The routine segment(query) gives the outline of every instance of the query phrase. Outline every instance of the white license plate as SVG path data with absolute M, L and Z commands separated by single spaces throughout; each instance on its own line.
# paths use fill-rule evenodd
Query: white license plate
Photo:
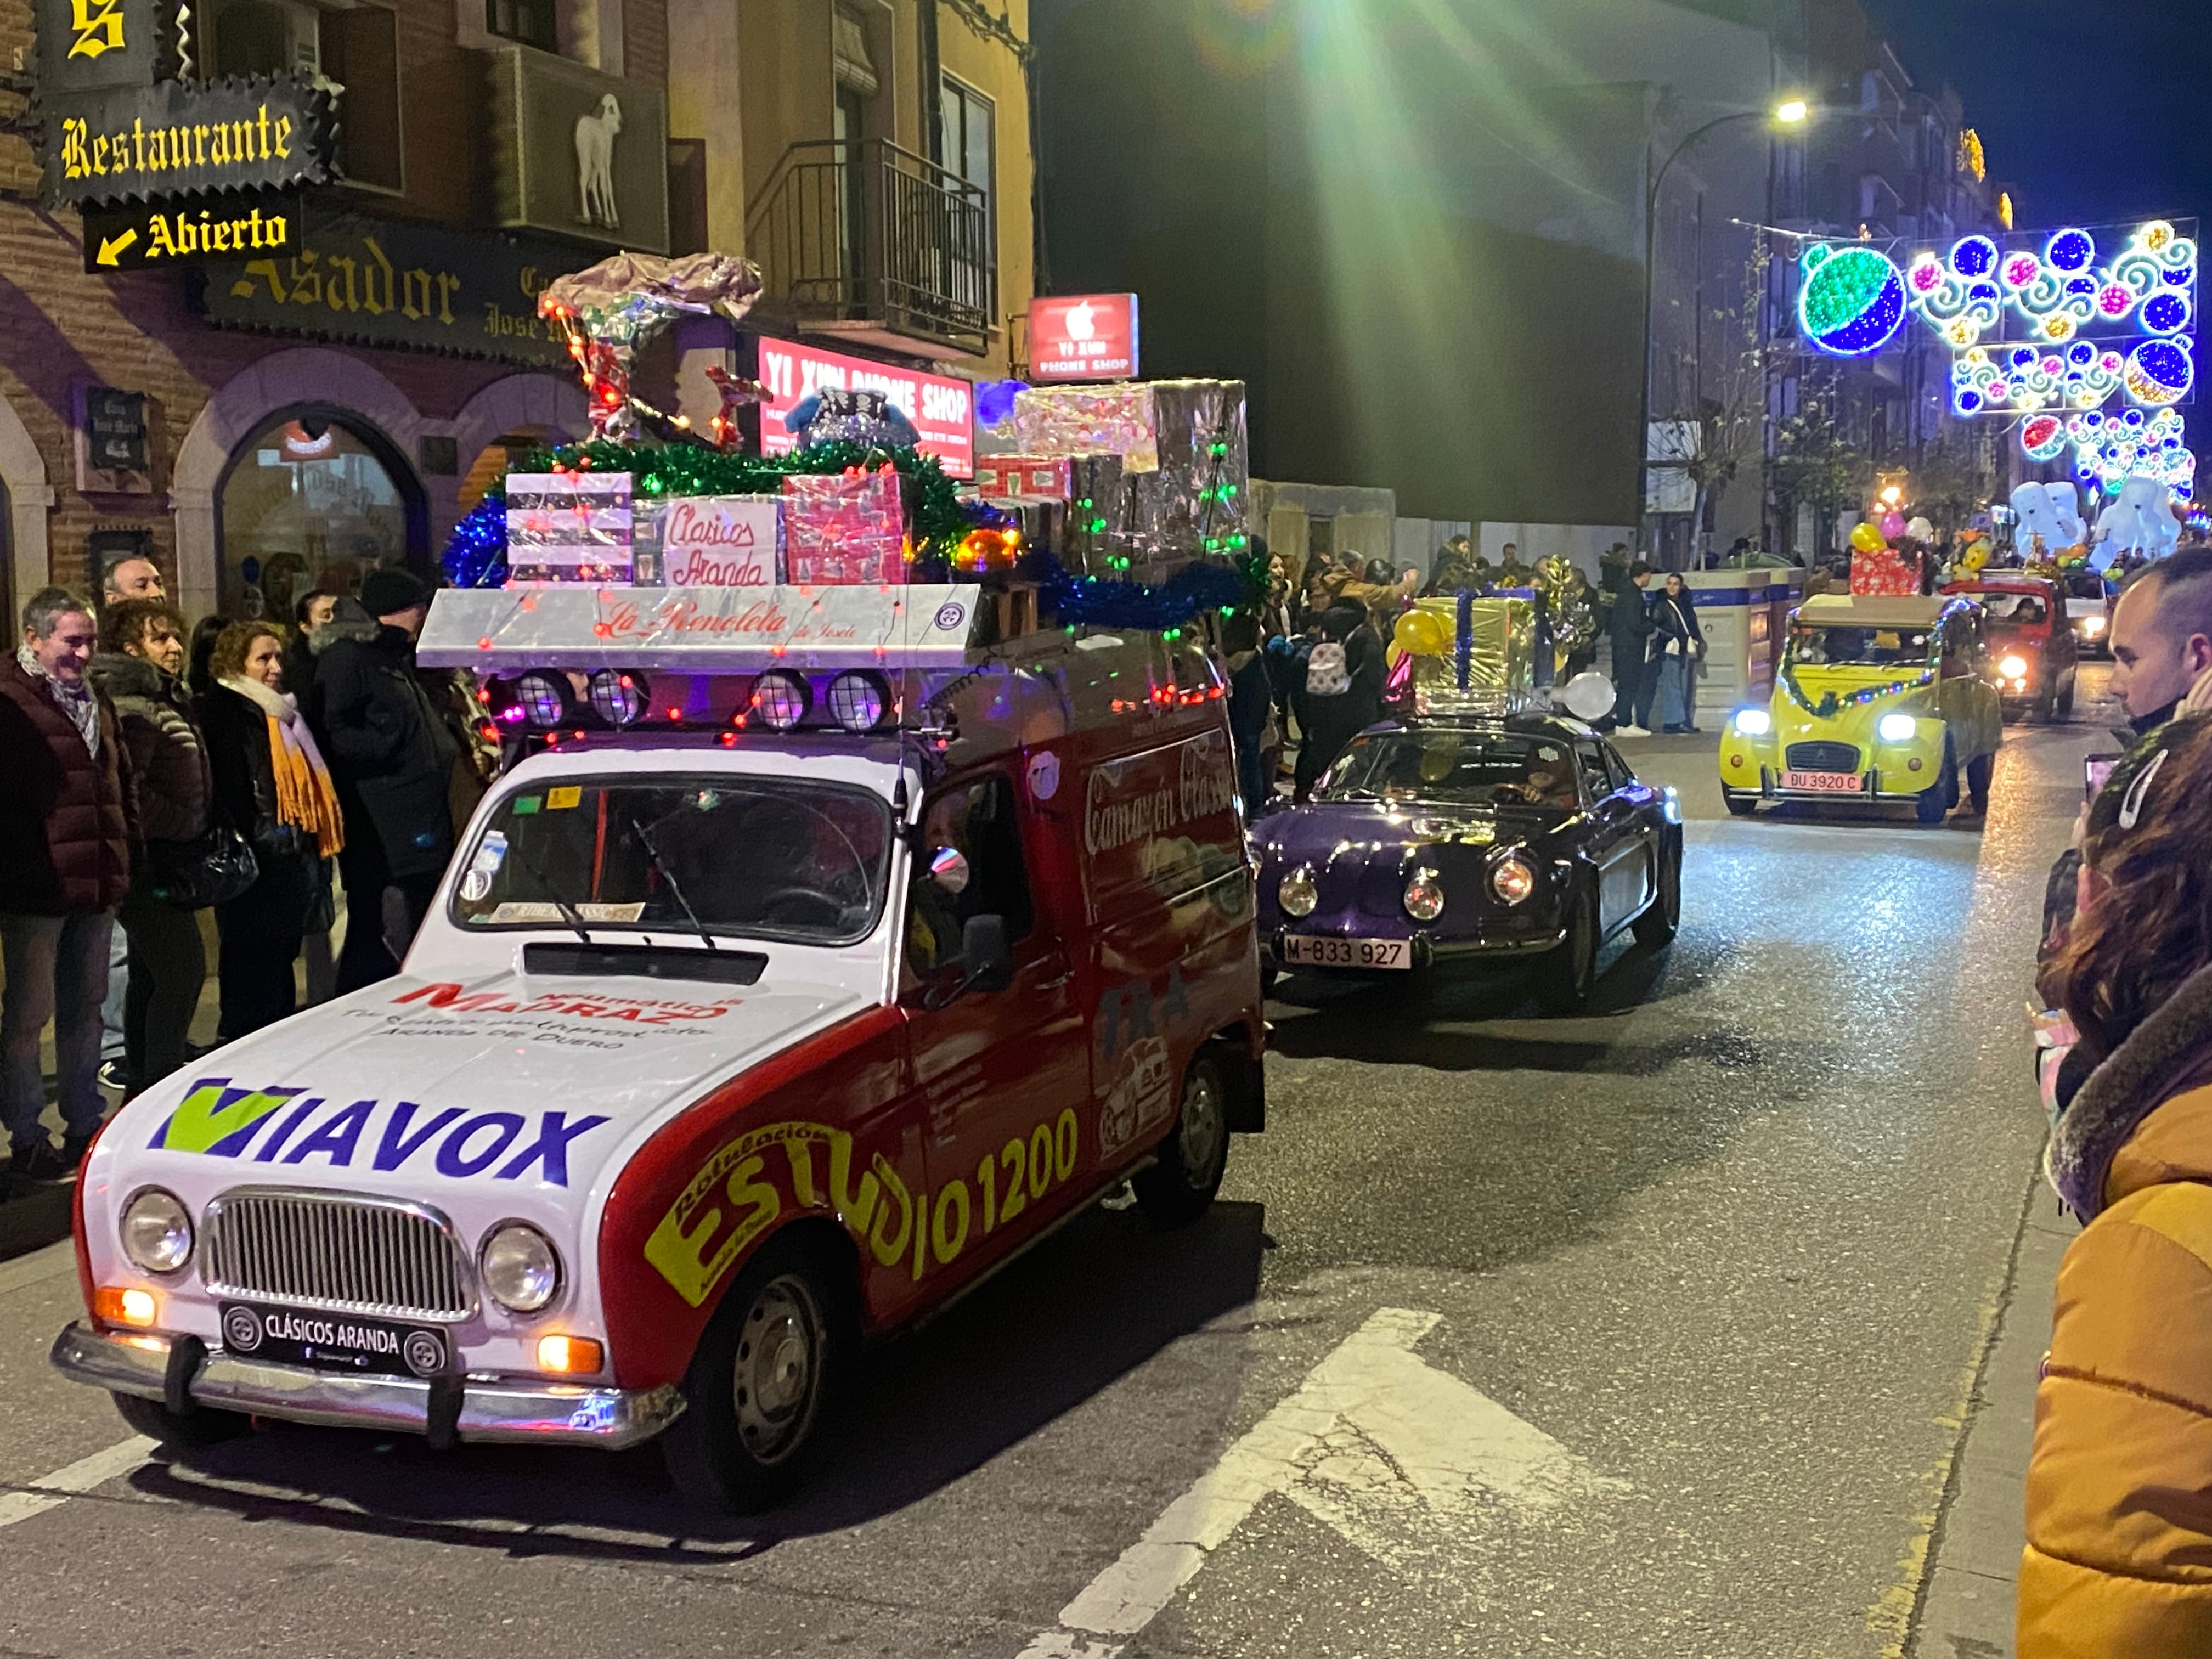
M 1376 969 L 1410 969 L 1410 949 L 1408 941 L 1292 936 L 1286 937 L 1282 944 L 1285 961 L 1297 965 Z
M 1855 774 L 1835 772 L 1786 770 L 1782 775 L 1782 785 L 1786 789 L 1836 793 L 1863 793 L 1863 784 L 1860 776 Z

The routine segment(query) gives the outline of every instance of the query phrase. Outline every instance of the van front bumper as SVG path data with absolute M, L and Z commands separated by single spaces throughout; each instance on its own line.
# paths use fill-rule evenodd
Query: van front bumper
M 252 1360 L 160 1334 L 105 1334 L 79 1321 L 66 1327 L 54 1342 L 50 1362 L 71 1379 L 113 1392 L 167 1401 L 177 1389 L 193 1405 L 309 1424 L 415 1433 L 462 1441 L 568 1443 L 619 1451 L 662 1432 L 682 1413 L 684 1401 L 673 1386 L 640 1389 L 470 1376 L 433 1382 L 416 1377 L 335 1373 Z

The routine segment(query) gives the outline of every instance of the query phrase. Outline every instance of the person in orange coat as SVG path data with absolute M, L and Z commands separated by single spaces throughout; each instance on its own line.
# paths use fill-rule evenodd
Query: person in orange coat
M 2085 844 L 2078 917 L 2043 986 L 2069 1016 L 2092 1070 L 2060 1109 L 2046 1170 L 2062 1200 L 2087 1224 L 2062 1263 L 2026 1487 L 2027 1541 L 2018 1582 L 2018 1659 L 2199 1659 L 2212 1653 L 2212 717 L 2178 720 L 2138 745 L 2100 798 Z

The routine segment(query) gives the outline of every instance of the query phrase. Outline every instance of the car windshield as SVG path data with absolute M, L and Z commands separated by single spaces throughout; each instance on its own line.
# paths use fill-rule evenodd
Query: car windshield
M 2048 607 L 2044 597 L 2032 593 L 1986 591 L 1975 595 L 1991 622 L 2018 626 L 2039 626 L 2048 622 Z
M 1572 755 L 1567 744 L 1547 738 L 1437 728 L 1372 734 L 1357 738 L 1331 772 L 1320 798 L 1333 800 L 1373 799 L 1479 807 L 1539 806 L 1571 811 L 1579 805 Z
M 453 906 L 453 920 L 465 929 L 582 927 L 593 930 L 742 935 L 823 945 L 850 944 L 872 932 L 884 902 L 893 834 L 889 809 L 878 797 L 860 789 L 723 775 L 544 780 L 506 797 L 468 855 Z
M 2102 599 L 2106 597 L 2106 585 L 2102 575 L 2092 571 L 2078 570 L 2069 574 L 2066 579 L 2067 591 L 2071 596 Z
M 1791 663 L 1806 665 L 1924 666 L 1930 661 L 1933 631 L 1925 628 L 1885 629 L 1843 625 L 1808 625 L 1800 623 L 1791 628 L 1788 652 Z

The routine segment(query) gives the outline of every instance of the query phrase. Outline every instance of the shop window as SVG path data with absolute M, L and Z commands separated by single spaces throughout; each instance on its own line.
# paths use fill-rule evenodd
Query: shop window
M 401 94 L 397 13 L 377 5 L 362 5 L 328 14 L 322 21 L 320 34 L 324 73 L 343 88 L 337 160 L 340 173 L 350 184 L 397 192 L 404 189 L 402 142 Z
M 549 52 L 558 51 L 556 0 L 486 0 L 486 29 L 493 35 Z
M 220 489 L 219 503 L 222 553 L 218 602 L 228 616 L 289 619 L 295 599 L 311 591 L 354 593 L 366 573 L 379 565 L 409 562 L 412 545 L 424 535 L 421 494 L 386 441 L 311 411 L 276 419 L 239 447 Z

